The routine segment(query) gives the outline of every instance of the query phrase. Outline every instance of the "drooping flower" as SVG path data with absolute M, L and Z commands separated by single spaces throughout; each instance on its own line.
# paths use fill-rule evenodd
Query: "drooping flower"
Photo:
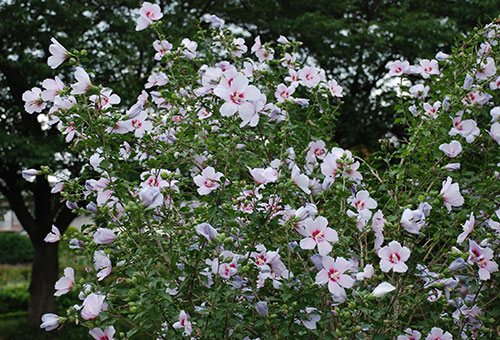
M 115 339 L 113 337 L 115 333 L 115 328 L 112 326 L 108 327 L 107 327 L 103 330 L 99 328 L 94 328 L 88 332 L 95 340 L 111 340 Z
M 467 220 L 463 226 L 463 232 L 459 235 L 457 239 L 457 243 L 460 244 L 467 238 L 472 231 L 473 231 L 475 222 L 474 214 L 475 213 L 471 212 L 469 220 Z
M 22 176 L 25 180 L 29 182 L 33 182 L 36 178 L 37 175 L 39 175 L 39 171 L 35 169 L 28 169 L 22 171 Z
M 311 193 L 310 187 L 309 189 L 310 180 L 308 176 L 300 173 L 300 169 L 299 169 L 296 164 L 292 169 L 291 180 L 300 188 L 307 194 Z
M 497 142 L 500 146 L 500 123 L 496 122 L 493 124 L 492 125 L 489 133 L 493 140 Z
M 104 304 L 105 297 L 104 295 L 100 295 L 92 293 L 87 296 L 83 302 L 82 306 L 81 313 L 82 318 L 86 320 L 95 319 L 99 316 L 100 312 L 105 308 L 105 302 Z
M 77 67 L 75 73 L 74 71 L 74 76 L 77 81 L 78 82 L 72 85 L 71 86 L 73 90 L 72 90 L 71 94 L 82 94 L 86 93 L 91 85 L 91 82 L 88 73 L 81 67 Z
M 258 314 L 263 317 L 267 316 L 268 312 L 268 306 L 266 301 L 259 301 L 255 304 L 255 308 Z
M 391 284 L 387 282 L 382 282 L 372 291 L 371 295 L 372 295 L 377 298 L 380 298 L 395 290 L 396 288 Z
M 98 281 L 102 280 L 110 274 L 112 270 L 112 266 L 111 261 L 108 255 L 105 254 L 103 250 L 99 250 L 94 252 L 94 266 L 98 273 L 97 272 Z
M 334 260 L 331 256 L 324 256 L 322 260 L 323 269 L 317 274 L 316 279 L 316 283 L 320 285 L 328 284 L 328 288 L 330 293 L 340 298 L 346 298 L 345 288 L 352 288 L 355 282 L 355 280 L 348 275 L 343 273 L 351 268 L 351 263 L 342 257 L 338 257 Z
M 55 284 L 55 287 L 56 291 L 53 296 L 60 296 L 69 292 L 73 286 L 74 284 L 74 269 L 70 267 L 68 267 L 64 269 L 64 276 L 58 280 Z
M 55 314 L 51 313 L 45 313 L 47 314 L 43 314 L 41 318 L 42 322 L 39 328 L 43 328 L 47 331 L 51 331 L 55 329 L 59 326 L 59 316 Z
M 114 242 L 116 236 L 113 230 L 106 228 L 98 228 L 94 234 L 93 237 L 95 243 L 98 244 L 108 244 Z
M 219 172 L 215 172 L 215 169 L 212 167 L 208 167 L 203 170 L 201 174 L 194 177 L 195 184 L 199 187 L 197 190 L 200 195 L 207 195 L 218 188 L 220 185 L 219 181 L 223 174 Z
M 64 84 L 61 79 L 57 76 L 56 75 L 54 79 L 45 79 L 42 83 L 42 87 L 46 89 L 42 92 L 42 96 L 41 96 L 44 101 L 49 101 L 53 102 L 55 98 L 60 92 L 64 90 Z
M 394 240 L 384 247 L 379 250 L 378 255 L 381 259 L 380 263 L 380 267 L 383 272 L 388 272 L 392 269 L 395 273 L 396 272 L 402 273 L 407 271 L 408 267 L 405 263 L 409 258 L 410 254 L 410 250 L 406 247 L 402 247 L 400 243 Z
M 278 178 L 279 174 L 277 170 L 271 167 L 265 168 L 256 168 L 252 169 L 248 167 L 249 170 L 254 180 L 257 184 L 265 184 L 275 182 Z
M 306 307 L 305 310 L 301 310 L 302 313 L 304 313 L 307 319 L 302 319 L 300 320 L 304 326 L 308 329 L 309 329 L 313 330 L 317 328 L 316 323 L 320 321 L 321 317 L 318 313 L 320 312 L 315 308 L 313 307 Z
M 47 62 L 49 66 L 53 69 L 57 68 L 60 65 L 66 60 L 68 56 L 68 52 L 55 38 L 51 38 L 52 43 L 49 47 L 49 51 L 51 54 L 48 59 Z
M 61 237 L 61 234 L 58 228 L 54 225 L 53 225 L 50 233 L 48 233 L 44 239 L 45 242 L 50 243 L 54 243 L 59 241 Z
M 217 230 L 208 223 L 200 223 L 195 227 L 197 234 L 204 237 L 209 241 L 213 241 L 218 235 L 218 234 Z
M 300 247 L 303 249 L 313 249 L 317 246 L 320 255 L 325 256 L 329 254 L 332 249 L 331 243 L 334 243 L 338 241 L 338 235 L 336 231 L 328 227 L 328 221 L 325 217 L 319 216 L 315 219 L 309 218 L 304 221 L 305 227 L 305 238 L 300 241 Z
M 464 199 L 460 192 L 458 183 L 452 183 L 452 178 L 448 176 L 446 180 L 447 181 L 443 181 L 442 188 L 440 195 L 443 201 L 446 208 L 451 212 L 452 207 L 461 207 L 464 203 Z

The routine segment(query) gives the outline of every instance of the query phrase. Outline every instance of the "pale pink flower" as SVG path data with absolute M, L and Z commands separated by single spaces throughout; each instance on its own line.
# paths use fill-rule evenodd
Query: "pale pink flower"
M 428 96 L 429 88 L 430 90 L 429 86 L 425 86 L 422 84 L 418 84 L 411 86 L 409 89 L 410 94 L 417 98 L 422 99 L 426 98 Z
M 41 89 L 37 87 L 33 87 L 32 89 L 24 92 L 22 96 L 23 101 L 25 101 L 25 105 L 24 106 L 25 110 L 29 113 L 40 112 L 46 107 L 46 103 L 43 101 L 42 97 L 42 93 Z
M 74 76 L 77 81 L 78 82 L 72 85 L 71 86 L 73 90 L 72 90 L 71 94 L 82 94 L 86 93 L 91 85 L 91 82 L 88 73 L 81 67 L 77 67 L 75 73 L 74 71 Z
M 55 314 L 51 313 L 47 313 L 42 315 L 41 319 L 42 321 L 42 325 L 41 323 L 40 328 L 44 328 L 47 331 L 51 331 L 55 329 L 59 326 L 59 316 Z
M 213 91 L 215 95 L 226 101 L 220 108 L 220 113 L 224 116 L 228 117 L 233 115 L 237 112 L 244 115 L 252 115 L 254 112 L 254 106 L 248 101 L 256 101 L 261 99 L 262 94 L 254 85 L 248 85 L 249 83 L 248 79 L 241 73 L 236 73 L 228 88 L 223 84 L 218 85 Z
M 112 326 L 108 327 L 107 327 L 103 330 L 99 328 L 94 328 L 88 332 L 95 340 L 111 340 L 115 339 L 113 337 L 115 333 L 115 328 Z
M 494 272 L 498 271 L 498 264 L 492 260 L 494 256 L 493 250 L 489 248 L 484 248 L 480 246 L 473 240 L 469 240 L 469 252 L 470 254 L 468 259 L 469 263 L 476 263 L 480 268 L 478 273 L 481 280 L 489 280 L 491 276 L 490 274 Z
M 362 272 L 358 272 L 356 275 L 356 280 L 361 281 L 363 280 L 372 278 L 374 274 L 374 269 L 373 265 L 369 264 L 365 266 Z
M 275 92 L 275 96 L 278 102 L 281 103 L 289 99 L 291 99 L 291 95 L 295 92 L 295 87 L 292 85 L 288 87 L 284 84 L 279 84 Z
M 160 188 L 155 186 L 146 186 L 141 189 L 139 193 L 139 197 L 142 203 L 146 208 L 147 209 L 153 209 L 157 207 L 162 205 L 164 201 L 164 197 L 162 193 Z
M 449 158 L 455 158 L 462 151 L 462 147 L 460 142 L 453 140 L 452 142 L 448 144 L 444 143 L 439 146 L 439 150 L 443 151 Z
M 233 49 L 231 52 L 232 55 L 238 57 L 242 57 L 243 53 L 247 52 L 248 49 L 246 45 L 245 44 L 245 40 L 242 38 L 234 38 L 233 41 Z
M 352 288 L 355 282 L 355 280 L 348 275 L 343 273 L 351 268 L 351 263 L 342 257 L 338 257 L 334 260 L 331 256 L 324 256 L 322 260 L 323 269 L 318 273 L 315 280 L 317 284 L 322 285 L 328 282 L 328 288 L 330 293 L 342 299 L 346 298 L 345 288 Z
M 374 209 L 377 207 L 377 202 L 373 199 L 369 197 L 369 192 L 365 190 L 362 190 L 357 192 L 355 197 L 351 197 L 347 200 L 352 206 L 356 208 L 357 211 L 361 213 L 361 212 L 369 210 Z
M 426 340 L 451 340 L 453 339 L 452 335 L 448 332 L 443 333 L 445 332 L 440 328 L 436 327 L 432 327 L 431 331 L 426 338 Z
M 184 38 L 181 42 L 182 48 L 182 52 L 185 58 L 189 59 L 190 60 L 194 59 L 196 56 L 196 52 L 198 45 L 197 43 L 186 38 Z
M 387 68 L 389 68 L 389 75 L 392 76 L 400 76 L 406 72 L 409 68 L 409 62 L 407 61 L 393 61 L 388 63 Z
M 64 269 L 64 276 L 61 278 L 55 283 L 55 287 L 56 291 L 53 296 L 60 296 L 69 292 L 73 286 L 74 284 L 74 272 L 73 268 L 69 267 L 68 267 Z
M 219 181 L 223 174 L 219 172 L 215 172 L 215 169 L 212 167 L 208 167 L 203 170 L 201 174 L 194 177 L 195 184 L 199 187 L 197 190 L 200 195 L 207 195 L 218 188 L 220 185 Z
M 102 280 L 110 274 L 112 270 L 112 266 L 111 261 L 108 255 L 105 254 L 104 251 L 100 250 L 94 252 L 94 266 L 98 273 L 97 272 L 98 281 Z
M 317 246 L 320 255 L 325 256 L 329 254 L 332 249 L 331 243 L 334 243 L 338 241 L 338 235 L 336 231 L 328 227 L 328 222 L 326 218 L 319 215 L 316 219 L 308 218 L 304 221 L 305 228 L 304 232 L 305 238 L 300 241 L 300 247 L 303 249 L 313 249 Z
M 89 100 L 94 103 L 95 107 L 100 110 L 102 109 L 106 109 L 112 106 L 112 105 L 119 104 L 121 100 L 121 99 L 117 94 L 113 94 L 111 89 L 102 89 L 99 95 L 94 95 L 90 96 Z
M 154 21 L 161 19 L 163 15 L 159 6 L 155 4 L 148 2 L 144 2 L 139 12 L 140 16 L 137 20 L 136 31 L 144 30 L 146 28 Z
M 52 228 L 50 233 L 48 233 L 44 239 L 45 242 L 50 243 L 54 243 L 59 241 L 61 237 L 61 234 L 58 228 L 54 225 L 52 225 Z
M 457 243 L 460 244 L 466 239 L 473 230 L 474 228 L 475 220 L 473 212 L 471 212 L 469 220 L 467 220 L 463 226 L 463 232 L 459 235 L 457 239 Z
M 394 240 L 384 247 L 379 250 L 378 255 L 381 259 L 380 263 L 380 267 L 383 272 L 388 272 L 392 269 L 395 273 L 396 272 L 402 273 L 407 271 L 408 267 L 404 262 L 408 260 L 410 256 L 410 250 L 406 247 L 402 247 L 400 243 Z
M 343 88 L 339 85 L 338 84 L 336 80 L 331 80 L 327 82 L 327 86 L 332 96 L 337 97 L 343 97 Z
M 316 163 L 316 158 L 322 160 L 326 157 L 327 153 L 326 146 L 325 142 L 321 140 L 317 141 L 314 141 L 309 143 L 308 147 L 308 151 L 306 156 L 306 160 L 311 163 Z
M 482 62 L 476 73 L 476 78 L 481 81 L 481 80 L 485 80 L 495 75 L 496 71 L 496 68 L 494 59 L 490 57 L 486 58 L 486 63 Z
M 147 82 L 145 85 L 145 88 L 148 89 L 155 86 L 162 86 L 168 83 L 168 78 L 166 74 L 162 72 L 152 72 L 152 74 L 148 77 Z
M 319 313 L 316 308 L 312 307 L 306 307 L 305 310 L 301 310 L 302 314 L 303 312 L 307 318 L 308 319 L 301 319 L 302 324 L 308 329 L 309 329 L 313 330 L 317 328 L 316 324 L 319 320 L 320 322 L 321 317 L 318 313 Z
M 490 112 L 491 118 L 492 116 L 491 122 L 495 122 L 499 120 L 500 120 L 500 106 L 498 106 L 491 109 Z
M 179 315 L 179 320 L 172 325 L 175 329 L 182 328 L 184 328 L 183 336 L 187 336 L 191 334 L 192 332 L 192 325 L 191 323 L 189 314 L 187 313 L 183 310 L 182 309 Z
M 429 118 L 433 119 L 437 118 L 438 115 L 437 114 L 438 111 L 441 106 L 441 102 L 440 101 L 436 101 L 432 106 L 428 103 L 424 103 L 423 105 L 424 113 L 423 111 L 424 118 Z
M 424 59 L 420 61 L 420 68 L 419 68 L 421 76 L 424 78 L 429 78 L 431 74 L 432 75 L 438 75 L 439 73 L 439 68 L 437 60 L 432 60 Z
M 420 230 L 425 224 L 425 216 L 423 212 L 419 209 L 413 210 L 406 208 L 403 212 L 400 223 L 403 228 L 408 232 L 414 234 L 420 234 Z
M 212 29 L 219 29 L 223 26 L 225 22 L 224 20 L 220 18 L 215 15 L 210 15 L 209 18 L 210 25 Z
M 489 133 L 493 140 L 497 142 L 500 146 L 500 123 L 496 122 L 493 124 L 492 124 L 491 128 L 489 132 Z
M 311 190 L 309 188 L 310 180 L 308 176 L 304 174 L 301 174 L 300 169 L 296 166 L 298 165 L 294 165 L 292 169 L 291 178 L 292 181 L 307 194 L 311 194 Z
M 64 91 L 64 84 L 61 79 L 57 76 L 53 79 L 45 79 L 42 83 L 42 87 L 46 89 L 42 92 L 42 96 L 41 96 L 44 101 L 49 101 L 53 102 L 56 96 L 58 96 L 60 92 Z
M 491 90 L 495 90 L 499 88 L 500 86 L 500 76 L 495 79 L 495 80 L 490 82 L 489 86 Z
M 395 290 L 396 288 L 391 284 L 387 282 L 382 282 L 372 291 L 371 295 L 377 298 L 380 298 Z
M 47 62 L 49 66 L 53 69 L 57 68 L 60 65 L 66 60 L 68 56 L 68 52 L 55 38 L 51 38 L 52 43 L 49 47 L 49 51 L 51 54 L 48 59 Z
M 219 265 L 219 275 L 224 279 L 229 279 L 229 278 L 237 273 L 237 263 L 235 259 L 229 263 L 223 263 Z
M 34 182 L 36 178 L 39 174 L 39 171 L 35 169 L 28 169 L 22 171 L 22 176 L 26 181 L 30 182 Z
M 461 207 L 464 203 L 464 199 L 460 192 L 458 183 L 452 183 L 452 178 L 448 176 L 446 180 L 447 181 L 443 181 L 442 188 L 440 195 L 443 201 L 446 208 L 451 212 L 452 207 Z
M 453 126 L 448 135 L 453 136 L 458 134 L 466 139 L 467 143 L 472 143 L 475 139 L 475 137 L 479 136 L 480 132 L 479 128 L 477 127 L 477 123 L 471 119 L 463 120 L 462 122 L 462 118 L 463 117 L 459 116 L 452 119 L 453 121 Z
M 257 36 L 254 41 L 254 44 L 251 49 L 251 53 L 255 53 L 260 63 L 266 60 L 272 60 L 274 56 L 274 52 L 272 49 L 263 47 L 260 40 L 260 36 Z
M 143 137 L 145 133 L 150 131 L 153 129 L 153 125 L 151 121 L 147 120 L 148 116 L 146 111 L 142 111 L 135 117 L 131 119 L 117 123 L 118 126 L 115 131 L 121 134 L 129 132 L 134 130 L 134 135 L 139 138 Z
M 317 85 L 321 81 L 321 77 L 319 71 L 316 67 L 308 66 L 305 67 L 299 70 L 297 74 L 300 81 L 300 84 L 307 87 L 313 87 Z
M 94 234 L 93 239 L 96 244 L 108 244 L 114 242 L 116 236 L 113 230 L 106 228 L 98 228 Z
M 218 235 L 218 234 L 217 230 L 208 223 L 201 223 L 195 226 L 197 234 L 202 236 L 206 238 L 208 242 L 209 241 L 214 241 Z
M 157 40 L 153 42 L 153 46 L 154 48 L 157 52 L 154 57 L 155 60 L 161 60 L 166 54 L 172 50 L 172 44 L 166 40 Z
M 82 307 L 81 314 L 82 318 L 86 320 L 95 319 L 99 316 L 100 312 L 105 308 L 105 302 L 104 304 L 105 297 L 104 295 L 100 295 L 92 293 L 87 296 L 83 302 Z
M 405 331 L 406 334 L 397 336 L 397 340 L 418 340 L 421 338 L 421 334 L 419 331 L 410 329 L 411 328 L 407 328 Z
M 249 166 L 248 169 L 254 180 L 257 184 L 265 184 L 275 182 L 278 178 L 279 174 L 277 170 L 271 167 L 265 168 L 257 168 L 251 169 Z

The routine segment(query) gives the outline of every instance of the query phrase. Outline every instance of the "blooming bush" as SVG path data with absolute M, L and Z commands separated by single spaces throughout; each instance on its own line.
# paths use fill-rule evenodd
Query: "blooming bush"
M 222 19 L 210 16 L 210 30 L 200 30 L 195 40 L 184 39 L 179 43 L 170 43 L 161 30 L 161 8 L 144 2 L 136 29 L 154 29 L 159 39 L 152 43 L 158 62 L 134 105 L 124 109 L 113 90 L 94 84 L 82 52 L 65 50 L 54 38 L 49 65 L 56 68 L 70 58 L 76 66 L 74 85 L 66 85 L 58 78 L 43 81 L 44 90 L 35 87 L 24 96 L 28 113 L 49 109 L 50 120 L 88 163 L 77 179 L 61 179 L 53 191 L 62 191 L 69 207 L 81 213 L 93 213 L 96 224 L 84 226 L 82 236 L 71 241 L 71 247 L 87 266 L 88 277 L 76 277 L 70 268 L 56 284 L 56 295 L 79 290 L 81 300 L 63 316 L 44 315 L 42 327 L 51 330 L 68 321 L 85 324 L 94 339 L 227 339 L 285 338 L 324 339 L 412 339 L 493 338 L 499 335 L 498 255 L 500 230 L 499 177 L 500 112 L 496 65 L 500 27 L 493 23 L 471 35 L 451 57 L 438 52 L 437 60 L 422 60 L 417 66 L 400 60 L 389 64 L 389 75 L 398 77 L 401 115 L 395 123 L 406 125 L 407 137 L 381 141 L 381 150 L 366 161 L 333 143 L 336 113 L 341 103 L 342 87 L 322 69 L 301 63 L 300 44 L 281 37 L 276 45 L 261 42 L 258 36 L 249 50 L 244 41 L 225 28 Z M 57 242 L 60 237 L 56 226 L 47 241 Z M 42 172 L 26 171 L 27 178 Z

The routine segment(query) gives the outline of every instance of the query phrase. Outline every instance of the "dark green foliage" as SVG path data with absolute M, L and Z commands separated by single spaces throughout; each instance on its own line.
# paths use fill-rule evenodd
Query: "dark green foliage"
M 22 235 L 15 233 L 0 233 L 0 264 L 10 264 L 25 263 L 33 261 L 34 253 L 33 248 L 28 236 Z
M 0 288 L 0 314 L 11 313 L 16 312 L 27 311 L 29 304 L 29 296 L 27 284 L 24 284 L 20 286 L 8 286 Z

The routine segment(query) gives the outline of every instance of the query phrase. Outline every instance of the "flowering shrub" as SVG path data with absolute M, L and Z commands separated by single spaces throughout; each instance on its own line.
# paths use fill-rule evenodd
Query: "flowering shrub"
M 168 42 L 161 30 L 161 8 L 144 2 L 136 29 L 152 28 L 159 36 L 153 44 L 158 62 L 134 105 L 125 109 L 119 106 L 120 98 L 109 89 L 93 83 L 88 68 L 76 67 L 74 84 L 67 86 L 58 78 L 43 81 L 44 90 L 35 87 L 24 96 L 28 113 L 49 109 L 50 120 L 88 163 L 77 179 L 61 179 L 54 189 L 67 198 L 68 206 L 82 213 L 93 213 L 96 224 L 84 226 L 81 238 L 71 240 L 71 247 L 87 266 L 88 277 L 76 277 L 70 268 L 56 284 L 56 295 L 79 290 L 81 300 L 63 316 L 44 315 L 42 327 L 51 330 L 68 321 L 85 324 L 94 339 L 181 339 L 270 339 L 301 338 L 314 339 L 412 339 L 493 338 L 500 335 L 495 319 L 499 316 L 498 255 L 500 229 L 499 178 L 500 111 L 496 65 L 500 27 L 492 23 L 468 38 L 451 57 L 438 52 L 437 60 L 422 60 L 418 66 L 400 60 L 389 64 L 389 75 L 398 77 L 401 116 L 396 123 L 407 126 L 407 138 L 381 141 L 381 150 L 367 162 L 331 142 L 343 88 L 322 69 L 302 64 L 299 44 L 280 37 L 277 47 L 257 37 L 249 52 L 244 40 L 227 31 L 221 18 L 210 17 L 211 31 L 200 30 L 195 41 L 184 39 L 178 44 Z M 55 68 L 70 58 L 75 63 L 84 62 L 84 52 L 69 52 L 54 39 L 48 64 Z M 56 227 L 46 240 L 57 243 L 60 237 Z M 32 170 L 24 173 L 28 179 L 41 173 Z

